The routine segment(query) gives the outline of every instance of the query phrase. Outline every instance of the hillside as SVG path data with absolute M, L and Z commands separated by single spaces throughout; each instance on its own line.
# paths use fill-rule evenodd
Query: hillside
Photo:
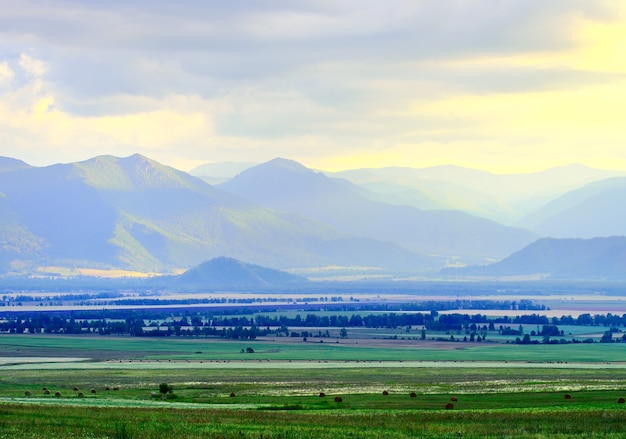
M 275 287 L 298 284 L 302 284 L 308 282 L 306 278 L 296 276 L 286 272 L 246 263 L 231 258 L 221 257 L 210 260 L 190 269 L 181 275 L 171 278 L 171 285 L 181 288 L 205 288 L 228 287 L 246 288 Z
M 423 259 L 400 247 L 339 232 L 327 225 L 293 215 L 273 211 L 213 187 L 202 180 L 139 155 L 123 158 L 101 156 L 83 162 L 14 170 L 0 173 L 0 186 L 4 195 L 0 198 L 0 261 L 3 271 L 30 272 L 41 266 L 117 268 L 139 271 L 163 271 L 194 266 L 205 260 L 221 256 L 228 256 L 267 266 L 279 268 L 359 264 L 367 266 L 422 268 Z
M 198 166 L 188 172 L 189 174 L 201 178 L 205 181 L 213 185 L 225 182 L 245 170 L 258 164 L 253 162 L 235 162 L 231 161 L 229 162 L 209 163 Z
M 432 210 L 428 211 L 409 206 L 393 205 L 374 200 L 363 188 L 341 179 L 330 178 L 290 160 L 276 159 L 247 170 L 218 187 L 270 208 L 293 213 L 325 223 L 343 232 L 398 244 L 414 252 L 424 253 L 447 260 L 461 259 L 465 261 L 479 262 L 491 258 L 501 258 L 537 239 L 529 231 L 503 226 L 495 222 L 457 211 Z
M 588 184 L 583 187 L 569 192 L 557 198 L 523 220 L 520 224 L 533 230 L 540 235 L 563 238 L 567 237 L 588 238 L 599 236 L 626 235 L 626 177 L 616 177 Z
M 343 178 L 370 190 L 376 194 L 378 200 L 396 204 L 404 204 L 423 209 L 435 209 L 458 210 L 506 224 L 515 226 L 523 218 L 562 194 L 591 182 L 626 174 L 622 171 L 602 170 L 574 164 L 550 169 L 540 172 L 520 174 L 494 174 L 489 172 L 455 166 L 439 166 L 424 168 L 393 167 L 349 170 L 336 173 L 327 173 L 328 176 Z M 525 223 L 520 223 L 519 227 L 524 227 Z
M 500 261 L 486 266 L 473 266 L 455 269 L 447 269 L 442 272 L 449 275 L 468 276 L 484 276 L 499 277 L 506 276 L 539 275 L 557 279 L 626 279 L 626 237 L 620 236 L 613 237 L 586 239 L 562 239 L 546 238 L 540 239 Z
M 0 172 L 7 172 L 30 168 L 31 166 L 24 162 L 20 160 L 15 159 L 6 157 L 0 157 Z

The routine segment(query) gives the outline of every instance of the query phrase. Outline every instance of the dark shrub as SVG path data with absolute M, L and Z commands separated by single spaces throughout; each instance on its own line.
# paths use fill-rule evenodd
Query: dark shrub
M 321 397 L 325 397 L 326 396 L 324 392 L 320 392 L 319 396 Z
M 415 392 L 411 392 L 410 395 L 411 398 L 416 398 L 417 396 Z
M 236 396 L 234 392 L 231 392 L 230 395 L 231 398 Z
M 617 401 L 617 403 L 622 404 L 624 404 L 626 401 L 623 397 L 620 397 Z
M 564 397 L 566 399 L 570 399 L 573 397 L 569 394 L 565 394 Z
M 166 383 L 160 383 L 159 388 L 159 392 L 162 394 L 167 394 L 169 391 L 171 394 L 170 386 Z
M 387 396 L 389 395 L 389 392 L 385 390 L 385 391 L 382 392 L 382 395 Z
M 459 400 L 455 397 L 451 397 L 450 401 L 455 402 L 456 402 Z
M 338 396 L 337 395 L 334 399 L 335 402 L 340 403 L 342 402 L 342 397 Z
M 445 405 L 445 409 L 448 410 L 454 409 L 454 405 L 452 403 L 448 403 Z

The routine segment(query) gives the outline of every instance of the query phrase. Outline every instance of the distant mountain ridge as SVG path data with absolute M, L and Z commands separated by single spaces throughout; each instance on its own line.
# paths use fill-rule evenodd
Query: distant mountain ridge
M 457 210 L 497 221 L 503 224 L 525 226 L 519 221 L 555 198 L 571 190 L 595 181 L 618 176 L 626 176 L 625 171 L 595 169 L 579 164 L 572 164 L 534 173 L 516 174 L 494 174 L 489 172 L 449 165 L 426 168 L 397 167 L 358 169 L 325 174 L 334 177 L 344 178 L 376 193 L 379 200 L 400 204 L 405 204 L 424 209 L 436 209 Z
M 191 267 L 223 256 L 274 269 L 308 269 L 315 271 L 328 267 L 362 267 L 365 274 L 381 269 L 385 273 L 432 273 L 446 265 L 478 264 L 501 259 L 499 264 L 465 270 L 524 273 L 542 269 L 549 276 L 570 276 L 566 273 L 610 277 L 621 271 L 621 247 L 596 244 L 590 250 L 583 245 L 543 242 L 532 258 L 521 264 L 517 253 L 541 236 L 585 238 L 626 234 L 626 177 L 615 177 L 589 183 L 551 201 L 522 222 L 535 231 L 508 226 L 458 210 L 436 209 L 432 207 L 457 204 L 465 196 L 468 203 L 501 203 L 494 195 L 511 190 L 511 198 L 519 198 L 530 180 L 535 188 L 556 176 L 564 179 L 549 190 L 606 175 L 605 171 L 578 166 L 558 168 L 535 175 L 501 176 L 452 166 L 422 169 L 392 168 L 348 171 L 352 180 L 363 180 L 363 185 L 315 171 L 289 159 L 278 158 L 259 165 L 232 164 L 245 169 L 218 186 L 135 153 L 129 157 L 99 156 L 81 162 L 35 167 L 16 159 L 0 157 L 0 273 L 37 273 L 41 267 L 54 274 L 56 267 L 114 269 L 161 273 Z M 547 259 L 553 251 L 566 265 L 531 265 Z M 422 210 L 411 204 L 420 200 L 431 208 Z M 497 208 L 506 210 L 513 205 L 505 203 Z M 597 255 L 593 261 L 585 257 L 590 254 Z M 397 173 L 390 181 L 390 171 Z
M 211 184 L 218 184 L 226 181 L 245 170 L 251 167 L 258 165 L 258 163 L 252 162 L 243 162 L 227 161 L 229 162 L 209 163 L 198 166 L 189 171 L 189 174 L 201 178 Z
M 215 188 L 200 179 L 137 154 L 126 158 L 102 156 L 76 163 L 18 169 L 0 173 L 0 272 L 36 270 L 38 266 L 58 266 L 104 268 L 121 268 L 129 270 L 162 272 L 176 268 L 185 268 L 215 257 L 227 256 L 271 267 L 297 267 L 358 264 L 391 267 L 417 267 L 421 260 L 414 254 L 400 247 L 365 238 L 350 236 L 324 224 L 293 215 L 274 211 Z
M 281 211 L 290 212 L 328 224 L 343 232 L 398 244 L 414 252 L 435 256 L 444 259 L 462 258 L 477 261 L 487 258 L 500 258 L 535 240 L 536 236 L 525 230 L 507 227 L 495 222 L 457 211 L 426 211 L 409 206 L 393 205 L 374 200 L 366 194 L 366 190 L 345 180 L 328 177 L 322 173 L 314 171 L 290 160 L 278 158 L 246 170 L 218 187 L 259 204 Z
M 365 190 L 363 195 L 373 200 L 398 205 L 406 205 L 425 210 L 457 210 L 507 225 L 535 230 L 537 211 L 541 212 L 547 204 L 558 197 L 588 184 L 615 177 L 626 177 L 626 171 L 597 169 L 580 164 L 571 164 L 536 172 L 509 174 L 499 174 L 451 165 L 444 165 L 421 168 L 401 167 L 365 168 L 323 173 L 328 177 L 347 180 Z M 220 184 L 259 164 L 249 162 L 206 163 L 189 172 L 212 184 Z M 598 235 L 609 236 L 605 232 Z
M 552 201 L 531 215 L 519 223 L 541 235 L 562 238 L 570 237 L 583 238 L 590 238 L 598 236 L 626 235 L 626 177 L 614 177 L 588 184 L 580 188 L 568 192 Z
M 474 266 L 444 270 L 445 274 L 461 276 L 485 276 L 496 277 L 534 275 L 543 275 L 550 278 L 559 279 L 626 279 L 626 236 L 613 236 L 588 239 L 566 239 L 542 238 L 514 253 L 501 261 L 485 266 Z
M 6 157 L 0 157 L 0 172 L 12 171 L 30 168 L 31 166 L 24 162 L 20 160 L 15 159 Z

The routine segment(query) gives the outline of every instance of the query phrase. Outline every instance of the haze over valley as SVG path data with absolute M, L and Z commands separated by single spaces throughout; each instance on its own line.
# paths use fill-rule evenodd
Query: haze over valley
M 626 97 L 626 2 L 603 0 L 525 0 L 151 1 L 2 0 L 0 29 L 0 438 L 235 438 L 379 438 L 626 437 L 626 135 L 623 112 Z
M 226 257 L 274 269 L 321 276 L 348 270 L 358 278 L 376 277 L 398 278 L 470 275 L 557 275 L 568 278 L 618 278 L 624 275 L 622 240 L 607 237 L 626 235 L 626 211 L 623 203 L 626 177 L 617 171 L 608 171 L 573 165 L 537 173 L 502 175 L 456 167 L 355 169 L 338 173 L 326 173 L 310 169 L 290 159 L 278 158 L 259 164 L 224 163 L 201 167 L 186 173 L 137 154 L 127 157 L 99 156 L 82 162 L 36 167 L 14 158 L 0 159 L 1 267 L 3 275 L 44 275 L 79 272 L 83 269 L 161 274 L 179 273 L 214 258 Z M 520 254 L 533 253 L 525 259 L 538 260 L 537 247 L 554 259 L 575 261 L 555 268 L 520 261 Z M 612 242 L 613 259 L 590 258 L 590 247 L 600 242 Z M 496 262 L 507 267 L 505 271 L 487 268 Z M 604 241 L 587 239 L 607 236 Z M 551 242 L 549 249 L 540 242 Z

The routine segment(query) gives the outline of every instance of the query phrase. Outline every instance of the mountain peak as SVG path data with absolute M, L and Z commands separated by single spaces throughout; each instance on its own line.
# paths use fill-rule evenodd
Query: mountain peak
M 325 192 L 330 191 L 337 186 L 329 178 L 322 174 L 305 167 L 297 162 L 281 158 L 276 158 L 270 161 L 248 169 L 224 183 L 219 185 L 218 187 L 247 199 L 253 200 L 258 203 L 273 208 L 285 209 L 279 207 L 284 200 L 301 200 L 297 202 L 305 202 Z
M 157 162 L 140 154 L 136 154 L 122 158 L 109 155 L 98 156 L 93 158 L 73 165 L 91 186 L 106 189 L 125 190 L 161 187 L 187 187 L 191 184 L 187 180 L 186 174 Z
M 257 168 L 261 167 L 266 168 L 275 169 L 293 173 L 310 173 L 315 172 L 296 161 L 288 159 L 278 157 L 266 162 L 261 164 L 257 166 Z
M 0 157 L 0 172 L 7 172 L 31 168 L 31 166 L 25 162 L 17 159 L 6 157 Z
M 249 264 L 230 257 L 220 257 L 206 261 L 178 276 L 176 283 L 179 285 L 216 286 L 247 287 L 263 287 L 306 282 L 307 279 L 284 272 L 256 265 Z

